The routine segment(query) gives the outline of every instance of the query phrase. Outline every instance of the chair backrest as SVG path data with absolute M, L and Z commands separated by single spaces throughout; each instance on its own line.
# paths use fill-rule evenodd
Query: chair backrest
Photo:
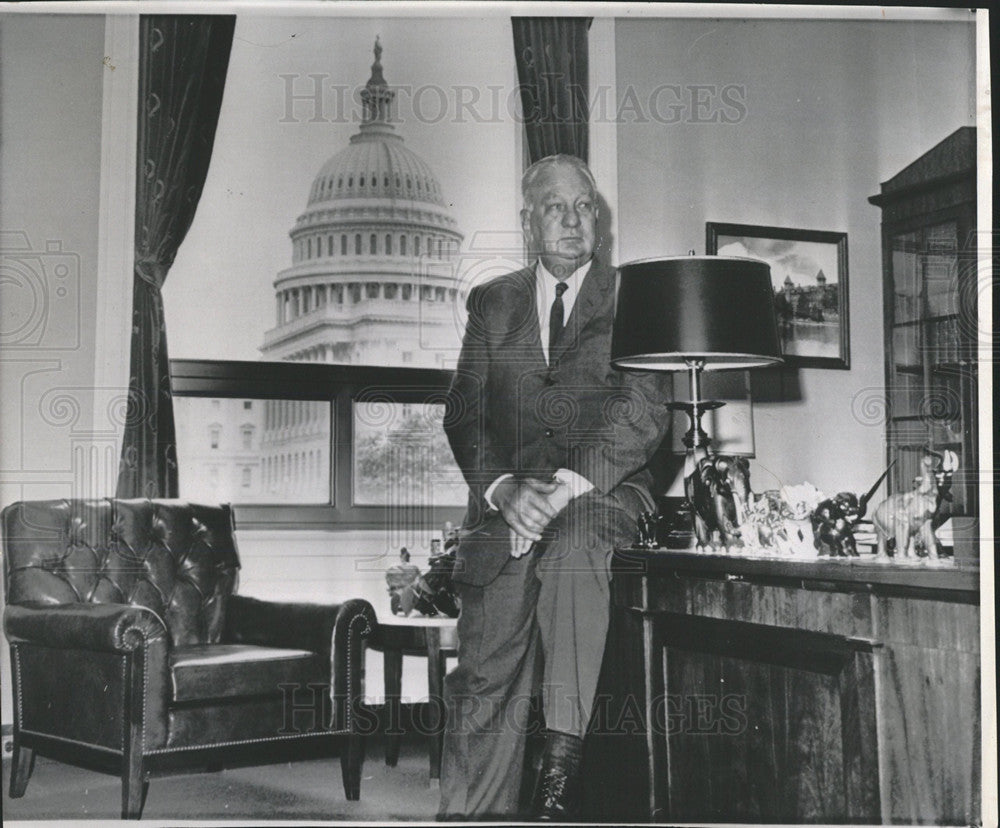
M 17 502 L 2 510 L 5 597 L 8 604 L 121 603 L 147 607 L 163 620 L 175 645 L 214 643 L 220 641 L 228 598 L 236 589 L 239 564 L 230 506 L 197 505 L 177 500 L 63 500 Z

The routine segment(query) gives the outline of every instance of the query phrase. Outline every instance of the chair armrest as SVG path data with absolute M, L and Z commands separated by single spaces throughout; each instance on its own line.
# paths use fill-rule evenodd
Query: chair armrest
M 334 707 L 332 721 L 334 730 L 355 730 L 372 724 L 365 721 L 361 706 L 364 696 L 364 660 L 366 640 L 375 634 L 377 627 L 376 613 L 370 603 L 362 599 L 352 599 L 340 604 L 325 605 L 266 601 L 233 594 L 228 605 L 226 615 L 225 638 L 226 642 L 307 649 L 330 658 L 330 677 Z
M 155 613 L 145 607 L 108 603 L 76 603 L 53 605 L 34 603 L 6 606 L 4 613 L 4 628 L 9 641 L 36 644 L 55 649 L 79 649 L 103 652 L 124 653 L 133 651 L 147 643 L 167 639 L 167 634 L 164 623 Z

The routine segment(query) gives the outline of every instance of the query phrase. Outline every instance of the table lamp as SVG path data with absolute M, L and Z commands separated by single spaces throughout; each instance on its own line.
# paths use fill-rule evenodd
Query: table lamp
M 688 412 L 691 426 L 682 439 L 688 450 L 684 473 L 685 479 L 692 473 L 700 456 L 707 456 L 710 439 L 701 424 L 702 413 L 722 406 L 720 401 L 700 399 L 702 371 L 728 371 L 770 366 L 782 363 L 769 266 L 765 262 L 746 258 L 715 256 L 688 256 L 638 260 L 622 265 L 611 349 L 612 364 L 618 369 L 689 373 L 690 401 L 669 403 L 668 408 Z

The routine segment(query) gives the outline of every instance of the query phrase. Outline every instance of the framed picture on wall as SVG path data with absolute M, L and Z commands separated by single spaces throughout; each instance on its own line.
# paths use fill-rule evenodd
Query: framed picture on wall
M 848 296 L 847 233 L 750 225 L 707 222 L 706 253 L 710 255 L 743 256 L 762 260 L 770 264 L 779 332 L 785 364 L 790 367 L 846 369 L 850 367 Z

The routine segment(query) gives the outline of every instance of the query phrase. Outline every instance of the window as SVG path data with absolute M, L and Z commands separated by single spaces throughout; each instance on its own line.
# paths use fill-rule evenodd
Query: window
M 399 521 L 438 526 L 445 520 L 460 521 L 468 492 L 454 461 L 443 429 L 444 399 L 451 373 L 435 369 L 337 365 L 309 363 L 171 361 L 177 431 L 180 496 L 190 500 L 232 501 L 240 525 L 249 528 L 284 526 L 299 528 L 340 526 L 379 527 Z M 251 436 L 251 447 L 232 457 L 203 447 L 191 436 L 228 427 Z M 213 421 L 212 401 L 198 395 L 214 383 L 232 395 L 232 404 L 222 401 L 223 416 L 231 412 L 233 418 Z M 253 419 L 248 420 L 243 403 L 250 401 Z M 387 517 L 386 506 L 400 511 Z M 333 434 L 348 435 L 334 441 Z
M 357 173 L 335 161 L 360 125 L 345 125 L 319 157 L 302 153 L 274 165 L 272 147 L 314 140 L 308 102 L 296 101 L 293 124 L 266 117 L 248 123 L 243 114 L 284 111 L 283 86 L 272 81 L 291 64 L 308 65 L 310 59 L 301 38 L 288 39 L 282 51 L 261 47 L 267 35 L 304 25 L 324 42 L 342 44 L 347 39 L 370 44 L 371 20 L 320 14 L 300 19 L 243 15 L 230 66 L 234 73 L 215 137 L 212 174 L 206 182 L 194 221 L 163 290 L 172 357 L 219 361 L 184 393 L 175 389 L 176 410 L 195 402 L 212 410 L 208 394 L 221 397 L 221 409 L 200 418 L 178 440 L 208 455 L 208 424 L 220 424 L 219 446 L 210 456 L 220 475 L 214 499 L 231 499 L 241 510 L 275 507 L 269 514 L 284 526 L 343 521 L 386 525 L 385 507 L 353 512 L 352 401 L 328 384 L 329 373 L 307 374 L 309 381 L 283 383 L 300 369 L 332 370 L 338 362 L 364 366 L 356 387 L 376 387 L 377 368 L 404 371 L 387 382 L 395 388 L 433 388 L 439 380 L 417 381 L 439 350 L 455 358 L 461 333 L 441 302 L 428 307 L 439 312 L 429 317 L 416 302 L 422 276 L 409 257 L 426 255 L 431 223 L 413 214 L 408 226 L 387 227 L 363 211 L 344 215 L 351 225 L 323 213 L 337 204 L 324 199 L 386 194 L 399 198 L 425 197 L 437 188 L 421 166 L 388 167 L 360 166 Z M 447 203 L 459 230 L 470 235 L 480 227 L 506 226 L 517 215 L 520 123 L 510 118 L 487 129 L 469 118 L 429 124 L 407 108 L 414 102 L 397 97 L 396 131 L 439 174 L 448 174 Z M 448 21 L 454 36 L 477 52 L 476 82 L 506 83 L 517 74 L 509 42 L 496 36 L 496 21 L 454 17 Z M 425 73 L 442 21 L 408 19 L 405 52 L 417 54 L 413 84 L 469 83 L 469 63 L 433 63 L 433 78 Z M 362 85 L 370 73 L 371 58 L 338 48 L 324 52 L 329 76 Z M 304 286 L 287 277 L 294 253 L 295 273 L 313 269 L 320 262 L 337 268 L 327 276 L 340 304 L 324 308 L 323 293 L 306 298 Z M 379 293 L 407 330 L 363 312 L 379 302 L 365 299 L 367 279 L 387 279 Z M 374 263 L 383 255 L 397 267 L 384 275 L 361 276 L 358 266 L 371 249 L 371 234 L 376 236 Z M 217 233 L 217 224 L 236 228 L 250 211 L 272 223 L 268 233 Z M 203 263 L 216 257 L 225 261 L 254 261 L 265 267 L 248 282 L 245 268 L 222 268 L 207 274 Z M 325 447 L 292 443 L 322 420 L 333 434 Z M 225 335 L 205 337 L 204 318 L 213 314 L 227 318 Z M 238 388 L 222 378 L 241 360 L 254 364 Z M 280 434 L 289 442 L 284 453 L 265 452 L 265 437 Z M 179 460 L 182 491 L 195 484 L 195 471 Z M 274 483 L 295 477 L 296 466 L 308 485 L 297 491 Z M 232 198 L 233 181 L 255 181 L 240 200 Z M 254 424 L 249 450 L 243 447 L 242 424 Z M 250 489 L 242 487 L 242 467 L 252 468 Z M 320 404 L 304 417 L 300 407 L 305 401 Z M 258 380 L 270 371 L 277 379 L 268 386 Z M 264 360 L 289 359 L 279 370 Z M 307 188 L 283 186 L 291 176 Z M 331 325 L 309 324 L 329 314 Z M 342 323 L 361 319 L 349 334 Z M 252 105 L 263 94 L 268 107 Z M 252 410 L 243 409 L 242 401 L 253 399 Z M 305 211 L 316 220 L 298 222 Z M 210 473 L 200 467 L 202 486 Z M 448 519 L 461 520 L 460 508 Z
M 369 255 L 375 255 L 377 251 L 377 239 L 375 234 L 371 234 L 369 241 Z
M 354 421 L 354 440 L 353 497 L 355 505 L 374 505 L 398 507 L 427 506 L 462 506 L 467 500 L 467 488 L 454 460 L 443 428 L 444 404 L 380 403 L 355 402 L 353 407 Z
M 204 428 L 211 411 L 204 398 L 184 396 L 182 391 L 175 391 L 174 406 L 177 434 L 178 467 L 180 496 L 189 500 L 222 499 L 237 503 L 276 503 L 324 504 L 330 501 L 329 462 L 331 451 L 331 401 L 256 399 L 251 402 L 252 421 L 245 420 L 247 411 L 233 399 L 232 420 L 209 423 L 210 447 L 207 451 L 189 438 Z M 316 466 L 314 475 L 308 478 L 295 475 L 291 461 L 306 445 L 314 451 Z M 227 426 L 240 435 L 240 453 L 220 453 L 222 431 Z M 211 469 L 215 469 L 216 481 L 211 489 L 205 487 L 211 480 Z M 251 470 L 255 466 L 261 471 L 255 475 Z M 259 383 L 260 390 L 266 389 L 266 383 Z M 247 363 L 259 369 L 261 363 Z M 251 383 L 245 390 L 254 389 Z
M 379 283 L 366 283 L 365 288 L 366 298 L 371 299 L 377 299 L 379 295 Z
M 252 401 L 248 400 L 243 401 L 243 406 L 244 410 L 252 410 L 253 405 Z

